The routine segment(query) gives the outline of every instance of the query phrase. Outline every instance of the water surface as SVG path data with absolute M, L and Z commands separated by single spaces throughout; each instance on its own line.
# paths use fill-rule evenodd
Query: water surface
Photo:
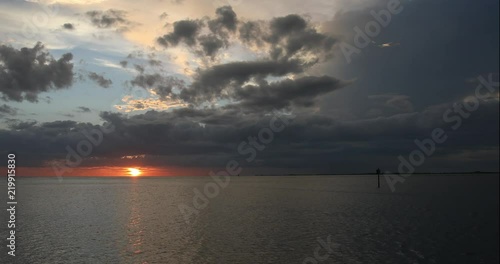
M 498 263 L 498 222 L 499 208 L 498 175 L 414 175 L 392 193 L 384 182 L 382 189 L 377 189 L 375 176 L 308 176 L 286 177 L 233 177 L 228 185 L 216 197 L 208 199 L 208 206 L 187 222 L 179 209 L 180 204 L 193 206 L 194 189 L 203 190 L 204 186 L 213 181 L 208 177 L 117 178 L 65 178 L 61 183 L 54 178 L 18 178 L 17 263 L 226 263 L 230 264 L 281 263 L 304 263 L 305 258 L 314 257 L 315 250 L 319 245 L 318 238 L 326 240 L 329 236 L 335 247 L 326 260 L 317 263 Z M 2 213 L 2 221 L 6 223 L 6 215 Z

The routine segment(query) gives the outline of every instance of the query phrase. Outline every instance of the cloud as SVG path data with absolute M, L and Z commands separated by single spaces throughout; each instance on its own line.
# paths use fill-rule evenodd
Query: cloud
M 61 26 L 65 29 L 70 30 L 74 30 L 75 28 L 73 24 L 69 23 L 65 23 Z
M 314 56 L 320 56 L 325 59 L 334 42 L 333 38 L 320 34 L 303 18 L 297 15 L 276 18 L 267 22 L 238 22 L 236 14 L 231 7 L 226 6 L 216 10 L 217 17 L 205 23 L 200 20 L 182 20 L 174 23 L 173 32 L 159 38 L 157 42 L 166 47 L 174 46 L 182 42 L 188 46 L 194 54 L 202 57 L 207 56 L 214 59 L 220 49 L 227 48 L 230 44 L 227 34 L 244 39 L 243 43 L 259 43 L 268 45 L 269 55 L 264 58 L 251 61 L 238 61 L 212 65 L 204 68 L 199 68 L 193 76 L 191 85 L 177 84 L 179 93 L 172 93 L 171 85 L 156 86 L 155 89 L 164 88 L 157 91 L 162 99 L 180 99 L 189 104 L 197 106 L 207 102 L 212 103 L 222 99 L 228 99 L 233 106 L 235 101 L 239 101 L 238 105 L 242 107 L 254 106 L 253 98 L 248 97 L 247 102 L 240 96 L 243 92 L 242 87 L 250 82 L 255 85 L 246 87 L 259 92 L 258 96 L 263 96 L 267 90 L 271 98 L 266 98 L 268 102 L 275 101 L 278 108 L 293 106 L 310 106 L 315 104 L 316 96 L 305 93 L 306 97 L 301 100 L 297 98 L 288 98 L 281 101 L 277 97 L 286 94 L 285 85 L 290 85 L 290 93 L 294 88 L 302 90 L 309 80 L 313 86 L 318 81 L 328 79 L 332 81 L 336 79 L 330 77 L 304 78 L 297 81 L 290 80 L 268 84 L 266 78 L 280 78 L 295 74 L 301 74 L 320 60 Z M 130 83 L 144 88 L 153 86 L 163 75 L 159 73 L 151 74 L 144 74 L 145 68 L 140 68 L 140 74 Z M 199 35 L 206 24 L 212 33 L 208 35 Z M 262 87 L 256 87 L 256 82 Z M 238 25 L 242 26 L 238 32 Z M 266 30 L 260 29 L 267 26 Z M 169 79 L 167 83 L 173 82 Z
M 160 14 L 159 19 L 162 20 L 168 17 L 168 14 L 166 12 L 162 12 L 164 13 Z
M 94 72 L 89 72 L 87 76 L 92 80 L 94 81 L 100 86 L 104 88 L 109 88 L 112 84 L 112 80 L 108 79 L 105 78 L 105 77 Z
M 221 48 L 228 46 L 228 41 L 229 33 L 236 32 L 238 21 L 235 13 L 229 5 L 216 9 L 216 18 L 212 19 L 181 20 L 173 23 L 173 31 L 158 38 L 157 43 L 165 47 L 174 47 L 182 43 L 194 49 L 194 52 L 200 54 L 213 58 Z M 211 34 L 199 35 L 206 26 L 210 30 Z M 198 51 L 198 44 L 201 51 Z
M 210 57 L 214 57 L 217 54 L 218 50 L 225 46 L 225 42 L 213 35 L 204 35 L 206 36 L 202 36 L 199 38 L 200 44 L 202 47 L 205 55 Z
M 98 28 L 116 28 L 120 31 L 128 30 L 129 26 L 135 24 L 127 19 L 127 12 L 123 10 L 110 9 L 106 11 L 95 10 L 86 12 L 85 14 L 90 20 L 91 24 Z
M 259 85 L 247 85 L 236 90 L 234 94 L 234 99 L 239 102 L 235 106 L 249 108 L 255 111 L 269 111 L 273 109 L 278 109 L 287 108 L 291 106 L 306 107 L 314 106 L 318 97 L 346 86 L 349 83 L 340 81 L 332 77 L 328 76 L 317 77 L 313 76 L 308 76 L 293 80 L 287 79 L 271 83 L 263 82 Z
M 184 81 L 175 77 L 171 76 L 164 76 L 157 73 L 149 74 L 143 71 L 133 79 L 130 83 L 135 86 L 143 88 L 147 90 L 151 89 L 154 93 L 160 97 L 160 100 L 164 100 L 177 99 L 177 95 L 174 94 L 174 89 L 180 90 L 185 89 L 186 85 Z
M 299 114 L 263 151 L 258 153 L 258 161 L 250 164 L 244 163 L 247 156 L 238 154 L 238 145 L 252 136 L 256 136 L 261 129 L 268 126 L 272 115 L 266 115 L 261 112 L 247 111 L 238 108 L 198 109 L 185 107 L 168 111 L 151 111 L 137 115 L 127 115 L 103 111 L 100 115 L 105 122 L 112 123 L 115 127 L 115 132 L 106 135 L 101 145 L 93 150 L 91 158 L 82 163 L 86 166 L 109 164 L 117 165 L 122 156 L 145 154 L 144 163 L 156 166 L 218 167 L 223 166 L 229 159 L 237 159 L 245 168 L 266 167 L 296 169 L 347 171 L 353 168 L 371 168 L 381 162 L 389 163 L 394 160 L 393 166 L 397 166 L 397 156 L 410 152 L 415 148 L 414 139 L 429 137 L 429 131 L 436 127 L 441 127 L 447 131 L 449 138 L 444 148 L 434 154 L 422 168 L 438 159 L 449 159 L 449 163 L 460 164 L 464 157 L 450 154 L 484 150 L 498 143 L 498 102 L 485 102 L 467 121 L 459 130 L 453 131 L 445 128 L 450 126 L 442 121 L 442 111 L 453 105 L 447 104 L 436 109 L 427 108 L 420 112 L 398 114 L 390 116 L 346 121 L 341 121 L 324 115 L 308 113 Z M 0 144 L 6 149 L 16 149 L 24 158 L 26 166 L 34 166 L 53 160 L 64 159 L 66 146 L 76 146 L 79 141 L 86 138 L 80 131 L 89 131 L 98 127 L 88 123 L 61 120 L 55 122 L 39 123 L 13 123 L 9 130 L 0 129 Z M 481 161 L 492 169 L 498 163 L 495 155 Z M 477 127 L 483 127 L 482 135 L 477 137 Z
M 9 128 L 12 130 L 26 130 L 31 128 L 38 123 L 36 122 L 38 121 L 15 121 L 17 122 L 12 122 L 9 124 Z
M 173 25 L 173 31 L 158 38 L 157 43 L 166 48 L 174 47 L 183 42 L 196 55 L 204 55 L 213 59 L 221 49 L 240 44 L 248 48 L 267 53 L 270 59 L 276 60 L 283 59 L 292 59 L 300 60 L 305 65 L 312 66 L 318 62 L 327 60 L 333 56 L 333 46 L 337 41 L 334 37 L 326 35 L 317 31 L 316 26 L 300 15 L 294 14 L 275 18 L 265 21 L 239 20 L 231 6 L 224 6 L 216 9 L 216 18 L 207 18 L 175 21 Z M 208 30 L 212 34 L 202 34 Z
M 9 116 L 13 116 L 17 115 L 17 108 L 11 107 L 5 104 L 1 105 L 0 106 L 0 117 L 3 117 L 7 115 Z
M 44 128 L 57 130 L 63 132 L 70 132 L 76 126 L 77 122 L 75 121 L 71 121 L 67 120 L 61 121 L 57 120 L 59 121 L 47 122 L 40 124 L 41 128 Z
M 91 111 L 91 109 L 87 107 L 81 106 L 77 108 L 76 112 L 86 113 L 90 113 Z
M 196 38 L 200 31 L 203 24 L 203 22 L 199 20 L 182 20 L 174 22 L 173 27 L 173 32 L 170 33 L 158 38 L 157 41 L 160 45 L 167 47 L 171 46 L 175 46 L 182 42 L 189 46 L 194 46 L 197 42 Z
M 144 66 L 138 64 L 134 64 L 134 66 L 135 70 L 142 74 L 142 72 L 143 74 L 145 70 Z
M 140 98 L 136 99 L 131 96 L 125 96 L 122 100 L 123 103 L 121 104 L 114 105 L 114 108 L 120 111 L 124 112 L 128 112 L 146 110 L 153 110 L 162 111 L 174 108 L 186 107 L 188 105 L 182 101 L 175 99 L 170 98 L 172 97 L 164 97 L 160 99 L 158 95 L 153 90 L 148 91 L 151 93 L 150 97 L 144 98 Z
M 271 33 L 270 38 L 271 42 L 277 42 L 282 38 L 295 33 L 304 31 L 307 27 L 307 23 L 305 19 L 298 15 L 292 14 L 293 15 L 288 15 L 284 17 L 280 17 L 272 19 L 270 23 Z
M 154 67 L 158 67 L 162 65 L 162 61 L 161 61 L 157 59 L 151 58 L 148 61 L 148 63 L 149 65 Z
M 282 76 L 292 73 L 300 73 L 304 69 L 295 61 L 245 61 L 243 62 L 235 62 L 217 65 L 198 72 L 194 79 L 193 83 L 187 88 L 181 91 L 180 97 L 187 102 L 197 104 L 207 101 L 211 101 L 215 99 L 228 98 L 229 90 L 234 89 L 234 86 L 242 85 L 246 82 L 255 77 Z
M 239 28 L 239 34 L 238 36 L 240 40 L 241 41 L 245 44 L 249 45 L 250 46 L 255 45 L 259 47 L 263 45 L 263 40 L 258 36 L 262 36 L 263 32 L 262 30 L 263 24 L 262 22 L 250 21 L 244 21 L 246 22 L 242 22 Z
M 402 112 L 411 112 L 414 110 L 413 105 L 409 99 L 411 98 L 408 96 L 401 95 L 397 95 L 390 98 L 386 101 L 387 105 L 398 110 Z
M 190 19 L 180 20 L 173 23 L 171 32 L 159 37 L 156 42 L 167 49 L 183 44 L 185 48 L 201 62 L 187 84 L 168 77 L 163 72 L 147 73 L 143 66 L 137 69 L 139 73 L 130 83 L 135 86 L 151 89 L 159 96 L 159 100 L 176 101 L 180 100 L 184 103 L 196 107 L 203 105 L 217 105 L 221 99 L 229 107 L 237 107 L 258 109 L 257 102 L 265 102 L 259 111 L 273 108 L 273 102 L 276 109 L 307 108 L 315 106 L 320 96 L 329 93 L 349 84 L 329 76 L 308 76 L 307 70 L 317 63 L 328 60 L 332 57 L 332 49 L 337 39 L 317 31 L 316 26 L 304 17 L 294 14 L 264 21 L 240 20 L 230 5 L 215 9 L 215 18 Z M 251 60 L 233 61 L 220 63 L 221 59 L 218 55 L 222 49 L 227 49 L 232 46 L 243 47 L 253 50 L 258 45 L 260 53 Z M 131 111 L 142 109 L 147 103 L 128 104 Z M 176 87 L 175 93 L 172 87 Z
M 128 62 L 129 61 L 123 60 L 118 63 L 124 68 L 126 68 L 128 64 Z
M 208 26 L 211 31 L 216 34 L 225 35 L 224 30 L 229 30 L 227 31 L 233 32 L 236 30 L 238 22 L 236 13 L 233 10 L 231 6 L 224 6 L 216 9 L 216 18 L 208 22 Z
M 238 14 L 230 7 L 216 9 L 210 17 L 189 17 L 171 24 L 159 35 L 151 26 L 146 34 L 156 34 L 163 51 L 179 64 L 179 73 L 184 70 L 190 74 L 181 78 L 173 73 L 168 60 L 148 59 L 145 54 L 134 53 L 124 62 L 113 57 L 112 61 L 99 60 L 104 66 L 122 69 L 121 73 L 134 74 L 129 83 L 147 92 L 147 98 L 125 97 L 119 109 L 127 114 L 101 113 L 103 121 L 116 123 L 117 132 L 107 136 L 92 155 L 101 161 L 88 160 L 85 165 L 98 162 L 108 165 L 120 157 L 144 154 L 144 162 L 161 166 L 179 165 L 190 166 L 222 166 L 231 159 L 243 160 L 237 152 L 238 144 L 267 125 L 272 108 L 294 113 L 297 117 L 259 156 L 256 162 L 243 167 L 273 167 L 327 169 L 331 172 L 362 170 L 376 166 L 397 166 L 397 157 L 415 149 L 414 140 L 428 137 L 434 127 L 448 127 L 442 120 L 443 113 L 451 104 L 443 102 L 471 92 L 477 84 L 462 85 L 463 79 L 479 72 L 498 72 L 498 15 L 494 14 L 498 8 L 462 0 L 444 10 L 436 1 L 412 1 L 412 12 L 398 14 L 398 22 L 383 30 L 383 38 L 412 44 L 394 53 L 383 49 L 398 46 L 397 42 L 378 42 L 363 51 L 365 56 L 347 66 L 342 59 L 331 59 L 339 37 L 352 44 L 355 26 L 363 27 L 374 18 L 369 11 L 384 8 L 386 3 L 378 0 L 361 4 L 344 1 L 331 5 L 337 10 L 344 6 L 357 6 L 340 13 L 339 18 L 321 25 L 316 22 L 326 18 L 308 11 L 325 5 L 314 3 L 298 11 L 306 15 L 293 14 L 271 18 L 269 13 L 282 14 L 299 6 L 295 1 L 277 9 L 269 8 L 259 13 L 240 5 Z M 449 139 L 424 166 L 438 159 L 447 160 L 439 165 L 459 170 L 464 167 L 498 168 L 498 93 L 494 93 L 457 131 L 447 130 Z M 64 159 L 66 145 L 75 146 L 84 136 L 78 131 L 94 129 L 92 124 L 80 122 L 58 123 L 38 123 L 4 118 L 10 129 L 0 129 L 0 144 L 3 149 L 18 149 L 26 163 L 31 165 L 54 159 Z M 116 20 L 103 19 L 94 26 L 112 30 L 130 25 Z M 356 83 L 343 90 L 349 83 L 328 75 L 335 73 L 358 77 Z M 161 27 L 166 21 L 156 17 L 164 10 L 148 12 L 149 20 Z M 473 20 L 463 17 L 464 11 L 483 15 Z M 432 13 L 425 22 L 417 18 L 423 11 Z M 206 14 L 204 10 L 190 10 L 189 14 Z M 60 27 L 64 20 L 52 23 L 49 28 Z M 461 21 L 464 26 L 457 31 L 456 24 L 449 21 Z M 173 9 L 170 18 L 184 16 Z M 429 28 L 435 33 L 433 41 L 428 40 Z M 0 88 L 4 97 L 4 85 L 16 82 L 1 82 Z M 0 81 L 11 71 L 0 71 Z M 141 16 L 130 9 L 130 16 Z M 7 68 L 4 62 L 0 60 L 0 67 Z M 40 119 L 49 119 L 40 112 Z M 104 11 L 95 18 L 103 18 Z M 463 100 L 471 104 L 473 98 Z M 134 69 L 134 63 L 143 64 Z M 58 90 L 54 85 L 49 90 Z
M 44 46 L 39 42 L 32 48 L 25 47 L 18 50 L 12 47 L 3 45 L 0 46 L 0 88 L 1 98 L 6 101 L 15 101 L 20 102 L 26 100 L 30 102 L 37 102 L 39 93 L 55 90 L 67 88 L 73 84 L 73 64 L 71 61 L 74 56 L 70 53 L 63 54 L 58 60 L 54 59 L 48 52 L 44 50 Z
M 372 108 L 367 112 L 367 115 L 374 117 L 385 115 L 392 115 L 402 113 L 410 113 L 414 111 L 414 108 L 409 96 L 397 94 L 380 94 L 376 95 L 372 95 L 367 97 L 372 100 L 371 105 Z
M 289 16 L 274 18 L 270 23 L 271 33 L 263 38 L 272 45 L 272 57 L 277 58 L 283 57 L 288 58 L 300 53 L 313 54 L 321 54 L 326 57 L 331 56 L 330 52 L 331 52 L 333 46 L 336 42 L 335 38 L 317 32 L 305 19 L 297 15 L 287 15 Z M 320 57 L 316 55 L 316 60 L 320 59 Z

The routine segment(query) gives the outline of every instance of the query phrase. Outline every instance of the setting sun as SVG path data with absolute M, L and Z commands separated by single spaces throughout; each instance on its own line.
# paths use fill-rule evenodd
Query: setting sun
M 128 173 L 129 171 L 130 176 L 137 177 L 135 176 L 140 176 L 142 172 L 141 171 L 140 169 L 134 168 L 128 168 Z

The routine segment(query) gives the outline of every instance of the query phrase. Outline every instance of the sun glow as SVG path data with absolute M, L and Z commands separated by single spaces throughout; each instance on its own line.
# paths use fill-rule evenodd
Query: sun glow
M 139 176 L 143 173 L 142 172 L 140 169 L 134 168 L 128 168 L 128 173 L 129 171 L 130 176 L 135 177 Z

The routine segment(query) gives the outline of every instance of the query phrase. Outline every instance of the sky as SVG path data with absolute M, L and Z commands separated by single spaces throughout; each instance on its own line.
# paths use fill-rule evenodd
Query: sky
M 495 0 L 315 0 L 308 1 L 222 0 L 153 0 L 149 1 L 109 0 L 0 0 L 0 154 L 15 153 L 19 174 L 34 176 L 116 176 L 130 174 L 129 168 L 139 168 L 143 176 L 198 175 L 229 172 L 242 175 L 350 173 L 373 172 L 378 168 L 393 172 L 432 172 L 499 171 L 499 93 L 499 2 Z

